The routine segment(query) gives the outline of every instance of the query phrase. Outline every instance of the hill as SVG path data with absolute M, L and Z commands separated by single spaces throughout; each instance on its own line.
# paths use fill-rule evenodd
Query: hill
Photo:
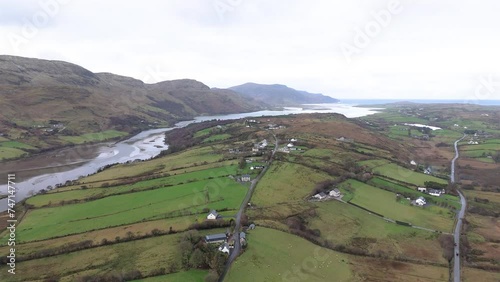
M 304 104 L 329 103 L 337 103 L 339 100 L 320 94 L 308 93 L 310 92 L 296 90 L 287 86 L 278 84 L 269 85 L 253 83 L 246 83 L 241 85 L 228 88 L 247 97 L 251 98 L 276 106 L 290 106 Z
M 165 81 L 154 84 L 148 84 L 136 79 L 108 73 L 94 73 L 80 66 L 65 62 L 10 56 L 0 56 L 0 132 L 4 138 L 29 144 L 39 149 L 59 146 L 65 144 L 63 136 L 78 136 L 83 134 L 115 130 L 125 134 L 152 127 L 172 125 L 176 121 L 206 114 L 211 115 L 255 111 L 266 107 L 262 102 L 243 96 L 230 90 L 211 89 L 203 83 L 189 79 Z M 15 153 L 8 157 L 16 157 Z

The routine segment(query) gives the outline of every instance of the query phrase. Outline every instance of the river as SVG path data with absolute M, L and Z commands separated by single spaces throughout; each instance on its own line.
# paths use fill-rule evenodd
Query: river
M 7 183 L 6 171 L 15 173 L 16 201 L 20 201 L 50 186 L 54 187 L 58 184 L 77 179 L 97 172 L 99 168 L 111 164 L 137 160 L 146 160 L 158 155 L 163 150 L 168 148 L 164 141 L 164 133 L 175 128 L 181 128 L 193 123 L 216 119 L 229 120 L 249 117 L 272 116 L 308 113 L 338 113 L 350 118 L 360 117 L 376 113 L 377 108 L 360 108 L 345 104 L 313 104 L 301 107 L 286 107 L 282 110 L 269 111 L 271 110 L 235 114 L 197 117 L 193 120 L 178 122 L 174 127 L 146 130 L 126 140 L 115 143 L 108 142 L 91 145 L 85 145 L 66 148 L 49 153 L 18 161 L 2 164 L 5 177 L 4 183 Z M 7 210 L 7 199 L 1 199 L 0 204 L 0 212 Z M 1 193 L 6 195 L 8 187 L 4 184 L 0 186 Z M 10 169 L 4 168 L 12 164 Z M 41 161 L 35 158 L 43 159 Z

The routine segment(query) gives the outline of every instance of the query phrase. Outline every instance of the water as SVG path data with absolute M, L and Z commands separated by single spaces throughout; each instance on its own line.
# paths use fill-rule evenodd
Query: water
M 500 105 L 500 100 L 487 100 L 475 99 L 471 100 L 463 99 L 451 99 L 447 100 L 443 99 L 442 100 L 436 99 L 438 100 L 426 99 L 341 99 L 341 103 L 353 105 L 378 105 L 391 103 L 406 102 L 410 102 L 420 104 L 438 104 L 442 103 L 449 104 L 471 104 L 487 106 L 496 106 Z
M 50 186 L 55 187 L 57 184 L 64 183 L 69 180 L 75 180 L 79 178 L 96 172 L 101 167 L 111 164 L 137 160 L 146 160 L 158 155 L 162 150 L 166 150 L 169 146 L 164 144 L 164 133 L 175 128 L 184 127 L 192 123 L 216 119 L 225 120 L 230 120 L 248 117 L 273 116 L 294 114 L 313 113 L 339 113 L 351 118 L 365 116 L 371 114 L 376 113 L 376 109 L 372 108 L 357 108 L 347 104 L 316 104 L 312 105 L 303 105 L 303 107 L 288 107 L 281 111 L 262 111 L 224 115 L 210 116 L 201 116 L 189 121 L 183 121 L 176 124 L 175 127 L 146 130 L 124 141 L 119 142 L 115 144 L 109 143 L 104 143 L 99 147 L 91 149 L 97 151 L 96 157 L 85 160 L 84 155 L 89 156 L 88 146 L 69 148 L 69 156 L 66 161 L 57 165 L 49 165 L 49 167 L 37 170 L 33 173 L 39 172 L 40 174 L 15 184 L 17 189 L 15 201 L 20 201 Z M 5 211 L 7 208 L 7 198 L 0 200 L 0 211 Z M 7 190 L 7 184 L 0 186 L 0 191 L 6 194 Z M 8 180 L 5 178 L 4 183 Z M 75 159 L 80 161 L 75 162 Z

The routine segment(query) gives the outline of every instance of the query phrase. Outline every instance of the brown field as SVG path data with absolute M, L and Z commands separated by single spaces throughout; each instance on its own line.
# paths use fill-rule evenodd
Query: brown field
M 110 241 L 114 241 L 116 237 L 126 238 L 128 232 L 132 232 L 136 236 L 146 235 L 156 228 L 162 231 L 168 231 L 171 225 L 173 230 L 184 230 L 188 228 L 190 224 L 194 223 L 196 216 L 188 216 L 169 219 L 165 219 L 146 222 L 110 228 L 73 235 L 60 238 L 22 244 L 18 244 L 17 252 L 16 254 L 21 256 L 35 253 L 44 250 L 60 248 L 65 245 L 82 242 L 88 240 L 92 240 L 94 245 L 99 245 L 103 239 Z M 0 249 L 1 254 L 7 253 L 9 248 L 8 246 L 2 246 Z
M 464 267 L 462 271 L 462 277 L 464 282 L 479 282 L 477 281 L 486 282 L 496 282 L 500 281 L 500 274 L 496 272 L 492 272 L 474 268 Z
M 389 260 L 350 256 L 351 267 L 359 281 L 370 281 L 385 282 L 392 281 L 396 282 L 407 281 L 423 282 L 432 281 L 448 281 L 448 268 L 428 265 L 420 265 L 394 261 Z

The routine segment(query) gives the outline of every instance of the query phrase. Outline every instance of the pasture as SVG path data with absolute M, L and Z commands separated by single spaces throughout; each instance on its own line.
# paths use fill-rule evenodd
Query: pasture
M 252 281 L 293 281 L 302 279 L 306 281 L 352 281 L 353 275 L 349 267 L 349 263 L 347 255 L 317 246 L 306 240 L 288 233 L 262 227 L 258 227 L 247 234 L 249 245 L 246 250 L 234 263 L 224 281 L 235 281 L 239 282 Z

